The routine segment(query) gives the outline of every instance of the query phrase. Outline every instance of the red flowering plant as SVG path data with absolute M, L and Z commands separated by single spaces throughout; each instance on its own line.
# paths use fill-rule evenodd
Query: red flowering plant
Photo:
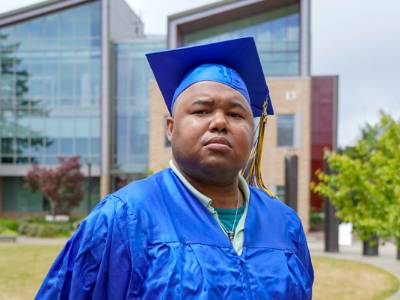
M 28 187 L 34 192 L 40 190 L 50 203 L 51 213 L 53 216 L 61 214 L 69 215 L 71 209 L 78 206 L 83 198 L 84 194 L 82 185 L 84 177 L 80 170 L 81 166 L 79 160 L 79 155 L 67 158 L 58 158 L 60 165 L 53 169 L 42 168 L 37 165 L 33 165 L 31 169 L 26 176 L 26 182 Z

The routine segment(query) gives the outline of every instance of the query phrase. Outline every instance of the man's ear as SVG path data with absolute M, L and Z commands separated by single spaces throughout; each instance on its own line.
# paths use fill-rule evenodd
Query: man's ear
M 170 142 L 171 142 L 172 132 L 173 132 L 174 120 L 172 116 L 168 116 L 166 119 L 166 131 L 167 137 L 169 141 Z

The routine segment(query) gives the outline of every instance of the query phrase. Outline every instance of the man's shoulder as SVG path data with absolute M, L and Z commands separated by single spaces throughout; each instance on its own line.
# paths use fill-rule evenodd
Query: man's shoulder
M 256 198 L 258 198 L 258 201 L 262 203 L 262 204 L 271 208 L 274 208 L 285 213 L 295 213 L 295 212 L 292 208 L 288 206 L 282 201 L 277 198 L 277 197 L 269 195 L 268 193 L 259 188 L 253 186 L 249 186 L 251 194 L 256 195 Z
M 269 231 L 271 227 L 274 228 L 274 232 L 270 232 L 270 236 L 274 236 L 274 241 L 280 241 L 281 247 L 292 248 L 296 248 L 296 246 L 302 226 L 301 221 L 296 211 L 277 198 L 269 195 L 264 191 L 254 187 L 250 187 L 252 197 L 251 200 L 254 212 L 257 217 L 260 226 L 263 227 L 265 232 Z
M 121 219 L 126 219 L 127 215 L 135 215 L 138 209 L 141 209 L 153 202 L 148 200 L 154 200 L 156 196 L 160 195 L 159 188 L 160 190 L 159 183 L 164 180 L 163 177 L 168 176 L 168 169 L 163 170 L 145 178 L 134 181 L 114 192 L 104 197 L 91 212 L 85 220 L 85 223 L 93 225 L 101 221 L 103 223 L 107 224 L 113 222 L 114 218 Z
M 278 219 L 285 220 L 293 222 L 297 224 L 301 222 L 299 217 L 295 210 L 290 207 L 276 197 L 271 196 L 264 191 L 256 187 L 250 186 L 251 195 L 253 195 L 253 204 L 260 210 L 264 210 L 267 212 L 273 213 Z
M 116 198 L 125 203 L 140 202 L 144 200 L 148 199 L 161 194 L 161 190 L 163 185 L 167 184 L 171 184 L 171 169 L 167 168 L 153 174 L 145 178 L 138 180 L 133 181 L 125 186 L 116 191 L 110 195 L 112 198 Z

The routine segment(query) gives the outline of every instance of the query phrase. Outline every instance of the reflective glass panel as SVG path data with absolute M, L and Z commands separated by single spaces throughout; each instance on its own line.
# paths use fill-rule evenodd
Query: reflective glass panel
M 0 131 L 1 147 L 6 152 L 0 152 L 1 162 L 23 164 L 33 162 L 56 164 L 58 155 L 70 156 L 79 150 L 95 156 L 99 156 L 100 90 L 100 47 L 99 43 L 100 23 L 100 8 L 99 1 L 89 1 L 84 3 L 8 26 L 0 28 L 0 116 L 1 126 Z M 97 141 L 92 143 L 94 147 L 89 147 L 89 140 Z
M 293 5 L 234 21 L 189 33 L 183 35 L 183 45 L 192 45 L 242 37 L 253 36 L 255 39 L 264 71 L 267 76 L 291 76 L 300 74 L 300 60 L 299 56 L 300 50 L 300 30 L 299 5 Z
M 115 158 L 113 169 L 118 172 L 118 171 L 134 173 L 147 173 L 148 169 L 148 141 L 149 137 L 148 128 L 149 98 L 150 82 L 153 78 L 152 73 L 145 57 L 145 53 L 160 50 L 166 48 L 166 42 L 162 39 L 147 39 L 128 43 L 123 43 L 116 45 L 115 50 L 116 64 L 116 93 L 115 116 L 116 120 L 114 153 L 113 156 Z
M 278 138 L 277 145 L 283 147 L 290 147 L 294 146 L 294 115 L 288 115 L 279 115 L 277 116 Z

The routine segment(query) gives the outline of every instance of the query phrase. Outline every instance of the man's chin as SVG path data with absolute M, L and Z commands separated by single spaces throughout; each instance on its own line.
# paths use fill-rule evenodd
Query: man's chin
M 242 168 L 236 166 L 236 163 L 235 163 L 223 156 L 217 157 L 213 156 L 215 157 L 209 157 L 201 162 L 200 167 L 206 175 L 207 174 L 213 177 L 218 177 L 222 179 L 224 177 L 229 177 L 233 175 L 234 174 L 238 174 L 238 173 L 241 169 Z
M 236 178 L 242 167 L 237 164 L 237 159 L 232 158 L 228 155 L 218 155 L 209 154 L 193 157 L 186 157 L 182 160 L 182 156 L 175 158 L 175 161 L 183 172 L 199 180 L 212 183 L 221 184 L 229 182 Z

